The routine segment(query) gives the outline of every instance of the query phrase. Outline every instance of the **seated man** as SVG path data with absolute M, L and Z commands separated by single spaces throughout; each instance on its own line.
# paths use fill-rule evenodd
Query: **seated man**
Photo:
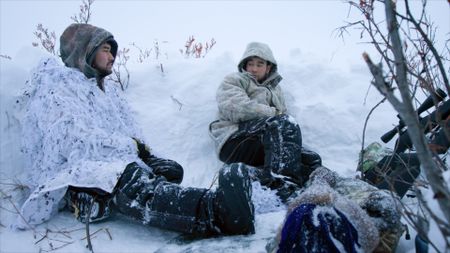
M 23 229 L 47 221 L 58 209 L 66 196 L 69 208 L 73 211 L 77 219 L 83 222 L 93 222 L 107 218 L 113 210 L 129 215 L 145 224 L 201 236 L 217 235 L 248 234 L 254 232 L 254 210 L 251 200 L 251 192 L 248 175 L 237 167 L 224 167 L 219 174 L 218 188 L 214 190 L 195 188 L 184 188 L 178 185 L 183 180 L 183 168 L 176 162 L 155 157 L 144 143 L 142 135 L 131 115 L 130 110 L 117 86 L 104 79 L 111 73 L 118 46 L 111 33 L 103 29 L 87 24 L 72 24 L 63 33 L 60 39 L 60 52 L 64 67 L 54 58 L 46 59 L 35 69 L 23 98 L 25 114 L 23 122 L 23 151 L 29 173 L 29 185 L 33 191 L 22 207 L 16 226 Z
M 302 140 L 300 128 L 293 117 L 288 115 L 283 94 L 279 84 L 282 78 L 277 71 L 277 63 L 270 48 L 265 44 L 257 42 L 251 42 L 247 47 L 238 65 L 238 72 L 226 76 L 218 89 L 216 96 L 219 112 L 219 119 L 210 124 L 210 134 L 215 142 L 219 159 L 226 164 L 241 162 L 259 168 L 254 173 L 262 185 L 279 189 L 284 187 L 287 181 L 278 179 L 284 176 L 286 180 L 296 183 L 296 187 L 301 187 L 308 179 L 309 175 L 317 166 L 321 165 L 321 160 L 319 155 L 302 147 Z M 272 177 L 272 173 L 280 177 L 278 178 Z M 286 196 L 281 197 L 285 200 Z

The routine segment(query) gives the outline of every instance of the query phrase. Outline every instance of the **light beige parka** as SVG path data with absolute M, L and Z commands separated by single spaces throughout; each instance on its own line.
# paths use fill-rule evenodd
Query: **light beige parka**
M 232 134 L 238 130 L 238 126 L 240 122 L 266 117 L 274 116 L 278 113 L 285 113 L 286 109 L 284 97 L 279 83 L 282 79 L 277 70 L 277 63 L 270 48 L 265 43 L 253 42 L 248 44 L 246 49 L 238 65 L 238 72 L 233 73 L 226 76 L 218 88 L 216 95 L 219 110 L 218 115 L 219 119 L 211 123 L 209 129 L 210 134 L 216 145 L 217 154 L 219 154 L 224 144 Z M 262 83 L 258 83 L 257 80 L 244 70 L 244 66 L 246 59 L 253 56 L 256 56 L 272 63 L 272 68 L 267 79 Z

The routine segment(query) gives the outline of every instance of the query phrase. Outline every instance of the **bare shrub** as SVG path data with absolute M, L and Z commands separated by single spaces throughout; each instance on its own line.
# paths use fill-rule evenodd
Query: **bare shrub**
M 2 55 L 4 54 L 0 55 L 0 58 L 2 58 L 10 60 L 12 59 L 11 56 L 7 55 Z
M 38 24 L 36 30 L 34 34 L 39 41 L 38 42 L 34 42 L 31 44 L 35 47 L 39 47 L 39 46 L 48 52 L 54 55 L 56 55 L 55 46 L 56 48 L 56 35 L 54 31 L 50 31 L 41 24 Z
M 133 47 L 138 50 L 138 55 L 137 59 L 138 63 L 142 63 L 151 56 L 152 50 L 153 49 L 143 49 L 137 45 L 134 42 L 129 45 L 133 46 Z
M 215 39 L 213 38 L 208 42 L 203 43 L 199 42 L 195 42 L 195 40 L 194 36 L 190 36 L 186 41 L 184 46 L 184 50 L 182 49 L 179 50 L 182 55 L 183 55 L 187 58 L 191 57 L 196 58 L 202 58 L 206 56 L 207 54 L 213 47 L 216 43 Z
M 127 67 L 127 62 L 129 61 L 130 57 L 128 54 L 130 50 L 129 48 L 123 48 L 120 50 L 118 50 L 113 67 L 113 74 L 107 77 L 111 80 L 119 84 L 121 88 L 123 91 L 127 89 L 129 85 L 130 79 L 130 75 L 129 71 Z
M 92 5 L 95 0 L 83 0 L 82 2 L 82 6 L 81 4 L 80 7 L 79 13 L 73 15 L 71 18 L 75 23 L 81 23 L 88 24 L 92 16 L 92 8 L 91 10 Z

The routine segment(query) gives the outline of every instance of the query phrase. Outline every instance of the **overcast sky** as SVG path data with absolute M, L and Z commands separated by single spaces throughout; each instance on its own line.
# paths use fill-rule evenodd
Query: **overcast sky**
M 346 37 L 345 42 L 332 31 L 348 22 L 358 20 L 357 11 L 349 11 L 349 5 L 340 0 L 261 1 L 116 1 L 96 0 L 92 7 L 93 16 L 91 23 L 106 29 L 114 34 L 121 47 L 129 47 L 132 42 L 143 48 L 151 48 L 155 39 L 160 42 L 168 41 L 163 45 L 169 54 L 178 54 L 178 49 L 182 48 L 187 38 L 193 34 L 199 42 L 205 42 L 213 38 L 218 41 L 211 53 L 221 54 L 227 52 L 238 58 L 249 41 L 260 41 L 269 43 L 277 57 L 284 57 L 294 51 L 336 65 L 347 65 L 361 62 L 361 52 L 370 50 L 370 46 L 358 44 L 359 38 L 357 31 Z M 41 23 L 59 36 L 72 21 L 70 17 L 79 12 L 80 0 L 51 1 L 29 0 L 1 0 L 0 54 L 14 57 L 22 50 L 36 40 L 33 34 L 37 24 Z M 440 27 L 442 41 L 449 38 L 450 14 L 448 0 L 430 0 L 429 5 L 429 13 Z

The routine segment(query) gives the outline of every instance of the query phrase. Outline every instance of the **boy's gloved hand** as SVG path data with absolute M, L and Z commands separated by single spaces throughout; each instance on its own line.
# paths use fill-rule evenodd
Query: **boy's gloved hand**
M 139 140 L 135 138 L 132 139 L 136 142 L 136 144 L 138 152 L 138 157 L 142 160 L 148 159 L 149 158 L 151 154 L 150 153 L 150 148 L 142 142 Z

